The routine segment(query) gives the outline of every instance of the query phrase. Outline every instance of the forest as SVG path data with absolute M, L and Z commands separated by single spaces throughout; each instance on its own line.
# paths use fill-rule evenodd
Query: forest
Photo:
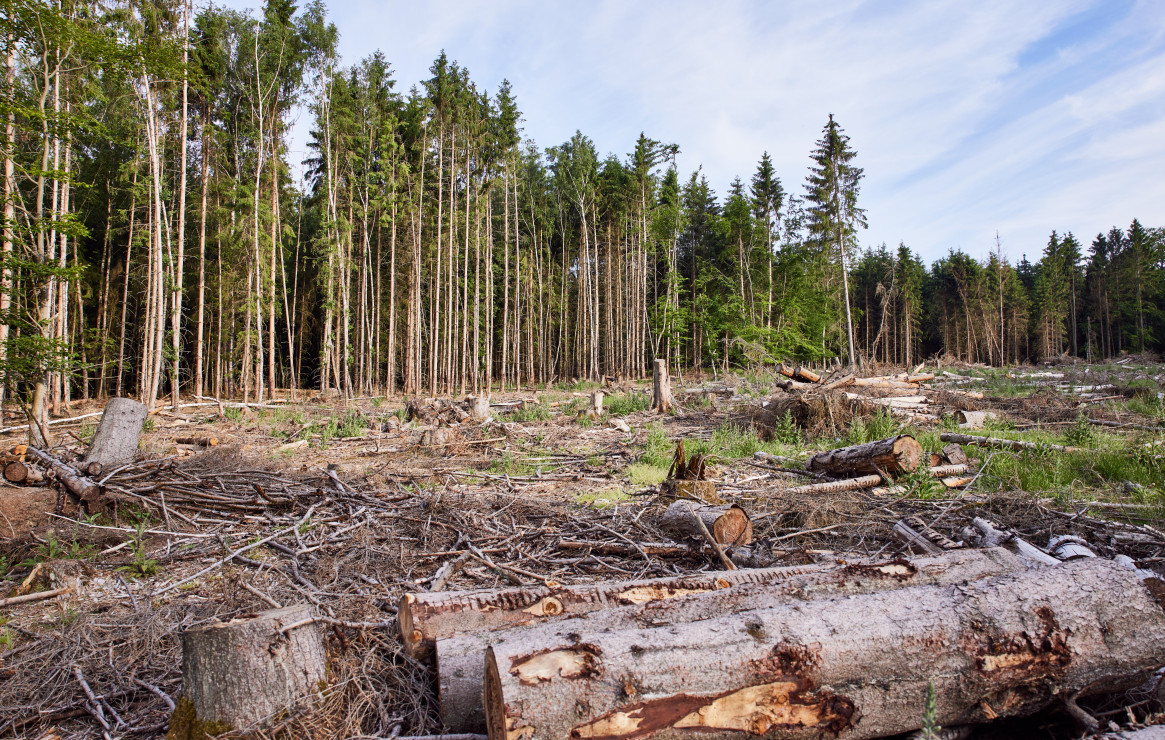
M 442 50 L 427 78 L 405 89 L 383 53 L 344 67 L 324 4 L 270 0 L 251 14 L 166 0 L 116 2 L 5 0 L 4 166 L 0 354 L 4 394 L 39 418 L 80 398 L 132 395 L 150 404 L 187 394 L 262 400 L 276 389 L 314 389 L 338 395 L 452 394 L 584 378 L 644 378 L 656 356 L 677 368 L 720 372 L 783 361 L 913 364 L 934 357 L 998 365 L 1070 356 L 1091 359 L 1162 349 L 1165 334 L 1165 229 L 1140 223 L 1099 225 L 1096 237 L 1051 231 L 1046 244 L 1008 245 L 1024 257 L 1008 262 L 998 237 L 983 259 L 956 249 L 928 266 L 909 245 L 862 245 L 861 170 L 856 145 L 826 110 L 820 141 L 806 156 L 806 172 L 777 173 L 768 153 L 720 194 L 700 171 L 677 171 L 678 144 L 640 136 L 624 155 L 601 154 L 583 132 L 547 148 L 523 138 L 520 90 L 482 88 Z M 310 157 L 297 163 L 288 150 L 291 115 L 307 111 Z

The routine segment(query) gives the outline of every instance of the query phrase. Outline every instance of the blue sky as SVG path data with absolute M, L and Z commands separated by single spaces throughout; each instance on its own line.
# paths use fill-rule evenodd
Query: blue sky
M 1072 231 L 1086 244 L 1099 232 L 1139 217 L 1145 224 L 1165 226 L 1165 2 L 1128 0 L 1009 2 L 876 1 L 765 2 L 454 0 L 330 0 L 328 13 L 340 30 L 343 61 L 350 65 L 380 48 L 393 65 L 402 92 L 428 75 L 428 67 L 441 49 L 465 67 L 478 85 L 492 91 L 508 77 L 524 116 L 524 133 L 543 147 L 564 142 L 577 128 L 593 139 L 601 153 L 627 154 L 639 133 L 679 145 L 681 176 L 700 166 L 721 196 L 735 175 L 747 180 L 762 152 L 769 151 L 787 190 L 801 193 L 810 153 L 831 111 L 850 136 L 866 174 L 860 204 L 867 209 L 869 229 L 860 236 L 864 246 L 903 241 L 930 261 L 957 247 L 983 258 L 1000 232 L 1005 256 L 1038 258 L 1051 230 Z M 292 146 L 300 149 L 307 125 L 300 120 Z M 230 0 L 236 8 L 255 4 Z

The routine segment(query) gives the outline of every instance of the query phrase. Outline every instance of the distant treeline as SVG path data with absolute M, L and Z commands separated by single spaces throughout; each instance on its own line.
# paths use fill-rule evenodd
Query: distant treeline
M 1045 358 L 1067 352 L 1098 357 L 1165 343 L 1165 234 L 1134 223 L 1097 236 L 1087 253 L 1073 235 L 1053 235 L 1038 262 L 1013 265 L 954 252 L 927 268 L 908 248 L 859 250 L 861 176 L 848 138 L 830 115 L 802 181 L 786 189 L 766 153 L 753 173 L 718 197 L 700 171 L 683 176 L 676 169 L 677 146 L 640 136 L 626 156 L 601 156 L 583 133 L 546 150 L 522 139 L 518 103 L 508 83 L 490 95 L 442 52 L 423 82 L 402 93 L 380 53 L 348 68 L 338 63 L 336 30 L 318 1 L 300 10 L 287 0 L 270 0 L 256 14 L 156 0 L 148 4 L 11 0 L 0 20 L 6 44 L 3 280 L 0 284 L 0 362 L 8 395 L 31 400 L 35 414 L 83 395 L 240 395 L 262 399 L 276 387 L 338 389 L 347 394 L 460 392 L 579 377 L 644 376 L 653 357 L 668 357 L 675 365 L 734 368 L 787 359 L 863 358 L 911 364 L 938 353 L 989 364 Z M 292 181 L 287 142 L 290 115 L 299 108 L 309 112 L 311 154 L 305 182 Z

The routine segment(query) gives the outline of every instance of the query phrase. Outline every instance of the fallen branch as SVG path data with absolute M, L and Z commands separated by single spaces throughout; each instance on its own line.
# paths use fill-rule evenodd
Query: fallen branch
M 1036 443 L 1019 440 L 1010 440 L 997 438 L 983 437 L 947 432 L 940 434 L 941 441 L 948 442 L 956 442 L 962 444 L 972 444 L 985 447 L 1008 448 L 1018 451 L 1023 450 L 1031 450 L 1038 451 L 1047 450 L 1066 453 L 1081 453 L 1087 451 L 1083 448 L 1051 444 Z
M 73 591 L 71 587 L 64 587 L 55 590 L 33 593 L 1 599 L 0 600 L 0 608 L 26 603 L 41 601 L 57 597 Z

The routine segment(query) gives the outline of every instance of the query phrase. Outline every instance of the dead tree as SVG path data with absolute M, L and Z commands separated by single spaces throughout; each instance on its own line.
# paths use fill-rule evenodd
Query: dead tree
M 667 738 L 740 738 L 742 733 L 799 738 L 839 735 L 851 740 L 889 736 L 917 729 L 921 723 L 929 683 L 938 699 L 936 721 L 945 726 L 980 723 L 996 717 L 1033 714 L 1066 695 L 1115 691 L 1140 682 L 1165 661 L 1165 612 L 1155 596 L 1165 592 L 1161 579 L 1142 582 L 1135 571 L 1096 557 L 1052 567 L 1034 569 L 957 586 L 923 586 L 756 610 L 698 622 L 609 631 L 590 630 L 584 620 L 569 620 L 521 631 L 513 640 L 487 648 L 484 696 L 488 733 L 493 740 L 521 737 L 525 740 Z
M 108 469 L 117 464 L 132 460 L 137 452 L 139 440 L 147 414 L 146 406 L 135 400 L 119 397 L 108 400 L 95 434 L 84 459 L 84 463 L 97 463 Z
M 211 734 L 256 727 L 318 691 L 327 681 L 326 653 L 322 635 L 314 620 L 314 609 L 309 605 L 296 605 L 264 612 L 252 617 L 192 628 L 183 633 L 182 693 L 172 719 L 169 737 L 193 740 Z
M 655 359 L 654 363 L 653 382 L 653 399 L 651 410 L 660 413 L 669 413 L 674 405 L 674 397 L 671 390 L 670 378 L 669 378 L 666 359 Z
M 852 564 L 796 575 L 771 583 L 749 583 L 715 591 L 685 595 L 666 600 L 593 612 L 584 618 L 587 629 L 605 631 L 631 629 L 646 624 L 680 624 L 705 620 L 788 602 L 800 602 L 923 585 L 963 583 L 1001 574 L 1019 572 L 1026 567 L 1020 559 L 1002 549 L 961 551 L 940 557 Z M 442 721 L 447 729 L 457 732 L 481 732 L 485 729 L 482 700 L 484 668 L 482 657 L 486 647 L 520 638 L 522 628 L 489 632 L 464 633 L 437 641 L 435 654 L 439 677 L 439 696 Z
M 877 473 L 898 473 L 914 471 L 926 457 L 922 446 L 910 435 L 900 435 L 890 438 L 824 452 L 814 456 L 807 461 L 806 469 L 812 472 L 824 473 L 840 477 Z

